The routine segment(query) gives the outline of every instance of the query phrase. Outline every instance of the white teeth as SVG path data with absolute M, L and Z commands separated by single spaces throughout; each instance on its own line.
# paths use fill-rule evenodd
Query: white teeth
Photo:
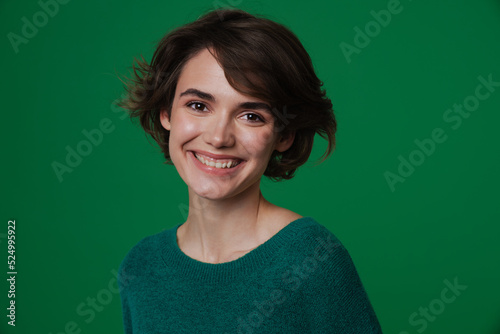
M 207 159 L 206 161 L 203 157 L 199 156 L 195 153 L 194 152 L 195 157 L 201 162 L 206 165 L 209 166 L 221 169 L 222 168 L 232 168 L 239 164 L 241 162 L 234 161 L 218 162 L 211 161 Z

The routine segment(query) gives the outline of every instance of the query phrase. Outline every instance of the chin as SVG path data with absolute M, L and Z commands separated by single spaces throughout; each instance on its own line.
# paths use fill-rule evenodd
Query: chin
M 203 185 L 198 184 L 194 186 L 190 186 L 192 192 L 198 196 L 207 199 L 213 200 L 222 199 L 226 198 L 226 197 L 231 194 L 227 191 L 224 191 L 218 184 L 214 183 L 207 184 Z

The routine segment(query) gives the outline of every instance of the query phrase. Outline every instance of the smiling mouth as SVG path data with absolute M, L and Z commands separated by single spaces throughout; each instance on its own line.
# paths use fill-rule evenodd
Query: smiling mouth
M 202 163 L 207 166 L 213 167 L 219 169 L 226 169 L 233 168 L 238 165 L 242 162 L 242 160 L 224 159 L 214 159 L 193 151 L 194 156 Z

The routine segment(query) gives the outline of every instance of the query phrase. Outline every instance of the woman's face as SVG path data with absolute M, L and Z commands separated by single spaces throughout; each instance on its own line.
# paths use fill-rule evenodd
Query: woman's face
M 208 50 L 203 50 L 186 63 L 177 83 L 170 120 L 165 110 L 161 114 L 161 121 L 164 128 L 170 131 L 169 146 L 171 158 L 179 174 L 187 185 L 189 190 L 204 198 L 215 199 L 225 199 L 241 193 L 260 180 L 266 168 L 271 155 L 275 149 L 281 152 L 289 148 L 293 141 L 293 135 L 280 140 L 280 133 L 274 130 L 274 119 L 268 104 L 255 98 L 244 95 L 235 90 L 226 80 L 223 70 Z M 216 165 L 207 167 L 206 163 Z

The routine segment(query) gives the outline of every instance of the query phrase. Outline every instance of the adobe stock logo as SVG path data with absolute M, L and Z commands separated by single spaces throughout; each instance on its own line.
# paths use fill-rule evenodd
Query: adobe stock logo
M 395 187 L 398 183 L 402 183 L 415 172 L 416 167 L 420 166 L 425 162 L 427 158 L 434 154 L 437 149 L 438 144 L 444 143 L 448 138 L 445 130 L 440 127 L 436 127 L 431 132 L 429 138 L 425 138 L 421 140 L 417 138 L 413 141 L 416 147 L 406 157 L 402 155 L 398 155 L 399 164 L 395 173 L 386 169 L 383 175 L 391 191 L 396 191 Z M 449 123 L 452 130 L 456 130 L 460 128 L 464 119 L 468 119 L 480 106 L 480 101 L 484 101 L 489 98 L 496 89 L 496 87 L 500 87 L 500 82 L 494 81 L 491 72 L 486 78 L 480 75 L 476 78 L 479 82 L 475 89 L 474 93 L 464 98 L 462 104 L 453 103 L 453 107 L 446 110 L 442 113 L 442 118 L 445 123 Z
M 439 297 L 430 301 L 429 304 L 424 307 L 420 306 L 417 312 L 413 312 L 409 317 L 409 322 L 410 326 L 419 327 L 415 330 L 419 333 L 422 333 L 428 328 L 429 324 L 435 321 L 439 315 L 443 313 L 448 305 L 456 301 L 457 297 L 469 287 L 458 283 L 458 277 L 455 277 L 452 284 L 447 278 L 443 282 L 446 287 L 442 289 Z M 398 334 L 411 334 L 407 331 L 402 331 Z
M 55 17 L 59 11 L 59 5 L 67 4 L 70 0 L 46 0 L 48 1 L 39 0 L 38 4 L 42 10 L 36 12 L 32 15 L 31 20 L 24 16 L 21 19 L 23 24 L 21 28 L 21 35 L 15 33 L 11 31 L 6 35 L 16 55 L 19 51 L 19 46 L 22 44 L 26 44 L 38 34 L 39 30 L 47 25 L 49 21 L 49 18 Z
M 383 9 L 377 12 L 374 9 L 369 12 L 374 19 L 366 23 L 363 31 L 360 27 L 356 26 L 353 29 L 356 34 L 353 39 L 353 45 L 342 41 L 339 46 L 348 64 L 351 64 L 353 54 L 360 54 L 362 49 L 366 48 L 371 43 L 372 39 L 376 37 L 381 33 L 382 29 L 387 27 L 390 23 L 393 16 L 401 13 L 404 9 L 399 0 L 389 0 L 387 4 L 387 9 Z
M 120 292 L 133 281 L 136 279 L 136 276 L 128 273 L 124 270 L 119 268 L 119 270 L 112 269 L 111 272 L 113 276 L 110 280 L 109 278 L 107 285 L 92 296 L 87 296 L 87 298 L 76 306 L 75 311 L 78 316 L 83 318 L 83 324 L 80 318 L 76 320 L 74 318 L 68 321 L 63 325 L 63 329 L 53 332 L 49 332 L 49 334 L 80 334 L 84 332 L 84 328 L 82 325 L 92 323 L 97 317 L 98 313 L 103 312 L 114 300 L 118 300 L 120 297 Z
M 83 160 L 87 157 L 99 146 L 103 143 L 104 135 L 112 133 L 117 128 L 111 119 L 104 117 L 98 122 L 98 126 L 89 130 L 83 129 L 81 132 L 85 139 L 80 140 L 74 147 L 67 145 L 65 146 L 66 154 L 65 158 L 62 162 L 55 160 L 51 162 L 51 167 L 60 183 L 64 181 L 65 174 L 71 174 L 77 167 L 81 165 Z M 110 107 L 113 112 L 119 115 L 119 119 L 122 120 L 128 118 L 128 112 L 125 110 L 117 106 L 118 98 L 112 102 Z

